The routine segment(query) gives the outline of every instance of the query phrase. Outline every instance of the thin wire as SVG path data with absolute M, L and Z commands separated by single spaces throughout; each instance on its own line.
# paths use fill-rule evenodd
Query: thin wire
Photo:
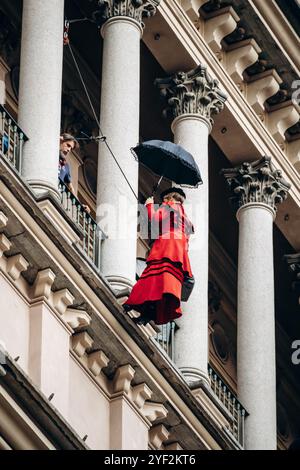
M 94 138 L 95 140 L 99 140 L 103 142 L 106 146 L 121 172 L 137 201 L 139 201 L 138 197 L 135 192 L 127 178 L 125 174 L 117 160 L 112 150 L 107 141 L 106 137 L 103 133 L 101 129 L 99 120 L 98 119 L 86 86 L 82 75 L 77 62 L 71 46 L 69 41 L 68 46 L 76 68 L 86 95 L 94 117 L 99 129 L 99 138 Z

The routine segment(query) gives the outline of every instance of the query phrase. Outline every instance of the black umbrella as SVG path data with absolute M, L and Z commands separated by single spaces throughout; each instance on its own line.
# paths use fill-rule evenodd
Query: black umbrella
M 133 148 L 132 150 L 139 162 L 143 164 L 148 168 L 161 177 L 155 189 L 156 190 L 163 176 L 173 181 L 178 184 L 195 187 L 203 183 L 199 169 L 192 155 L 180 146 L 169 141 L 151 140 L 142 143 Z

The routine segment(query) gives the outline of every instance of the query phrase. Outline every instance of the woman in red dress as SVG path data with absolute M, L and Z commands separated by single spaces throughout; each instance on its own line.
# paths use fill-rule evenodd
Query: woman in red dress
M 192 273 L 188 256 L 188 243 L 190 234 L 193 233 L 193 226 L 184 212 L 183 203 L 185 199 L 185 194 L 181 188 L 172 187 L 161 194 L 162 204 L 156 212 L 154 209 L 153 198 L 148 198 L 145 205 L 147 209 L 152 232 L 155 225 L 159 228 L 159 236 L 154 242 L 146 262 L 147 265 L 141 276 L 133 288 L 129 297 L 123 306 L 126 311 L 133 309 L 141 313 L 140 317 L 132 320 L 139 324 L 146 324 L 153 319 L 157 325 L 165 324 L 172 320 L 179 318 L 182 314 L 180 306 L 182 286 L 185 276 L 192 277 Z

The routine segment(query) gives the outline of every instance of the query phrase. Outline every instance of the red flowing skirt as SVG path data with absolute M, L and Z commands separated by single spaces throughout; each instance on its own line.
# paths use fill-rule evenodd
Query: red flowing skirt
M 185 274 L 192 276 L 189 260 L 187 253 L 187 240 L 184 236 L 179 239 L 166 239 L 160 238 L 156 240 L 146 261 L 147 265 L 141 276 L 133 288 L 129 297 L 124 305 L 129 309 L 133 309 L 139 312 L 143 315 L 147 314 L 151 304 L 153 319 L 157 325 L 164 324 L 181 316 L 182 312 L 180 306 L 182 286 Z

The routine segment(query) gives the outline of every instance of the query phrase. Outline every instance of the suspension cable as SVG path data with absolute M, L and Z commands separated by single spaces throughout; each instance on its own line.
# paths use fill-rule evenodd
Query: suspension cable
M 99 119 L 98 119 L 93 105 L 88 91 L 81 72 L 77 62 L 71 46 L 69 40 L 66 40 L 65 43 L 68 47 L 72 58 L 80 79 L 81 83 L 83 87 L 90 106 L 94 117 L 99 129 L 99 136 L 92 139 L 103 142 L 106 146 L 109 152 L 120 170 L 137 201 L 139 201 L 138 197 L 135 192 L 116 158 L 109 144 L 108 144 L 106 136 L 103 133 L 101 129 Z

